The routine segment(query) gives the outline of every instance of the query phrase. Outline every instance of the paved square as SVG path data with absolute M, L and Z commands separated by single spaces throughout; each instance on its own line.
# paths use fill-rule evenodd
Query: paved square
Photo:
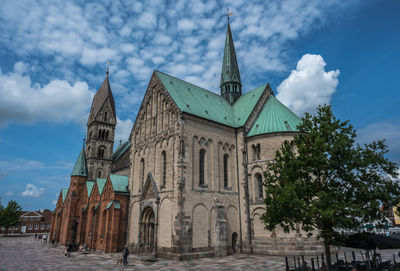
M 95 253 L 83 255 L 79 255 L 75 252 L 68 258 L 63 255 L 63 248 L 50 245 L 44 244 L 39 240 L 34 240 L 34 236 L 27 236 L 23 237 L 0 237 L 0 270 L 104 270 L 209 270 L 247 270 L 281 271 L 285 270 L 285 257 L 241 254 L 220 258 L 204 258 L 199 260 L 178 262 L 172 260 L 160 259 L 155 262 L 149 262 L 141 261 L 139 256 L 131 254 L 128 259 L 129 263 L 127 267 L 122 267 L 116 263 L 118 259 L 122 257 L 122 253 L 113 253 L 107 254 Z M 396 253 L 400 250 L 385 250 L 381 251 L 383 260 L 393 260 L 393 253 Z M 343 259 L 343 252 L 346 251 L 347 257 L 350 261 L 352 249 L 340 249 L 339 257 Z M 356 251 L 356 257 L 361 259 L 360 251 Z M 293 257 L 290 257 L 290 263 L 293 263 Z M 396 257 L 399 262 L 400 258 Z

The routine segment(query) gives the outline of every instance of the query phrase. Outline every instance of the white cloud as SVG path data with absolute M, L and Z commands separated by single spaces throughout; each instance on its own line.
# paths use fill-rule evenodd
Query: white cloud
M 191 31 L 197 28 L 197 25 L 191 20 L 185 18 L 178 21 L 178 23 L 177 28 L 178 26 L 178 30 L 189 31 Z
M 295 114 L 302 114 L 306 112 L 312 113 L 316 111 L 317 107 L 324 104 L 329 104 L 332 96 L 339 82 L 338 77 L 340 73 L 339 70 L 325 71 L 326 64 L 323 58 L 319 55 L 306 54 L 298 61 L 296 70 L 292 70 L 290 74 L 277 88 L 278 93 L 276 97 L 292 110 Z
M 54 122 L 58 123 L 72 121 L 83 123 L 87 118 L 88 112 L 93 95 L 93 92 L 89 90 L 87 83 L 83 82 L 76 82 L 72 85 L 68 82 L 64 80 L 54 80 L 46 85 L 32 84 L 30 76 L 22 74 L 20 70 L 25 70 L 24 63 L 18 62 L 14 71 L 8 74 L 3 74 L 0 69 L 0 80 L 2 83 L 0 86 L 0 95 L 3 99 L 0 99 L 0 125 L 4 125 L 11 122 L 27 123 L 44 122 Z
M 128 119 L 124 120 L 117 118 L 117 124 L 116 128 L 115 137 L 114 141 L 116 146 L 118 145 L 120 141 L 124 142 L 128 140 L 133 126 L 133 124 L 132 120 Z
M 26 186 L 25 190 L 21 193 L 21 196 L 28 197 L 39 197 L 44 194 L 45 190 L 44 188 L 37 188 L 35 185 L 28 183 Z
M 5 195 L 9 197 L 14 196 L 14 193 L 10 191 L 8 191 Z

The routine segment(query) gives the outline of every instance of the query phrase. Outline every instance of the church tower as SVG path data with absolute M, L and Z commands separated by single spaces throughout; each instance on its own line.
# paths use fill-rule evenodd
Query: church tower
M 239 70 L 231 31 L 228 16 L 228 21 L 226 38 L 225 43 L 223 60 L 222 67 L 220 86 L 221 90 L 221 95 L 232 105 L 241 95 L 242 91 L 242 87 Z
M 108 71 L 107 69 L 106 77 L 100 88 L 98 90 L 93 99 L 90 113 L 87 125 L 87 144 L 86 153 L 88 168 L 88 179 L 93 180 L 97 178 L 106 178 L 111 172 L 113 148 L 116 120 L 115 104 L 108 78 Z

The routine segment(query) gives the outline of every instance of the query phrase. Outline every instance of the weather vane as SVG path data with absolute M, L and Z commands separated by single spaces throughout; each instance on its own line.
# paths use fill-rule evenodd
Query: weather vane
M 108 76 L 109 72 L 109 69 L 110 63 L 108 60 L 107 65 L 106 75 Z
M 233 13 L 229 11 L 229 7 L 227 10 L 228 10 L 228 13 L 226 15 L 229 23 L 229 16 L 233 14 Z

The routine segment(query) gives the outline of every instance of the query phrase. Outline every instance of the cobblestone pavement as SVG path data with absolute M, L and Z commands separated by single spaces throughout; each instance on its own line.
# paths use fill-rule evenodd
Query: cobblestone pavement
M 112 253 L 106 254 L 96 253 L 81 255 L 73 252 L 68 258 L 63 255 L 63 248 L 45 244 L 37 240 L 35 241 L 33 236 L 27 236 L 23 237 L 0 237 L 0 270 L 75 270 L 79 269 L 84 270 L 234 270 L 253 270 L 276 271 L 285 270 L 285 261 L 284 257 L 241 254 L 220 258 L 204 258 L 199 260 L 178 262 L 172 260 L 160 259 L 155 262 L 151 262 L 141 261 L 139 257 L 131 254 L 128 259 L 129 263 L 127 267 L 122 267 L 116 263 L 118 259 L 122 257 L 122 253 Z M 392 250 L 382 251 L 382 259 L 392 259 L 392 254 L 398 252 Z M 351 257 L 351 249 L 341 249 L 338 256 L 343 259 L 343 251 L 345 251 L 349 260 Z M 356 253 L 357 258 L 361 258 L 361 254 L 358 250 Z M 293 257 L 290 257 L 288 261 L 293 262 Z

